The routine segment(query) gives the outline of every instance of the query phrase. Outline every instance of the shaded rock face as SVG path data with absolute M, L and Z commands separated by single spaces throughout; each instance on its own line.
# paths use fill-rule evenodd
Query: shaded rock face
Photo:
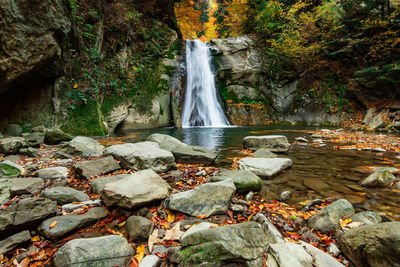
M 112 235 L 95 238 L 84 238 L 71 240 L 58 250 L 54 258 L 54 263 L 55 267 L 68 267 L 72 266 L 76 267 L 93 266 L 126 266 L 131 258 L 134 254 L 134 249 L 129 244 L 125 238 L 117 235 Z
M 341 237 L 339 241 L 342 251 L 351 261 L 356 267 L 367 266 L 400 266 L 400 222 L 387 222 L 378 224 L 363 226 L 345 232 Z
M 79 162 L 75 164 L 74 168 L 76 173 L 80 176 L 89 179 L 90 177 L 94 177 L 102 174 L 106 174 L 113 171 L 120 169 L 120 166 L 117 161 L 115 161 L 113 157 L 109 156 L 111 157 L 107 157 L 96 160 Z
M 154 226 L 153 222 L 146 218 L 138 216 L 130 216 L 127 221 L 126 223 L 128 230 L 128 234 L 131 239 L 136 240 L 146 240 L 148 239 L 150 234 L 152 233 Z
M 16 247 L 25 243 L 28 243 L 31 239 L 31 237 L 30 232 L 26 230 L 26 231 L 21 232 L 11 236 L 5 239 L 0 241 L 0 254 L 3 254 L 15 248 Z

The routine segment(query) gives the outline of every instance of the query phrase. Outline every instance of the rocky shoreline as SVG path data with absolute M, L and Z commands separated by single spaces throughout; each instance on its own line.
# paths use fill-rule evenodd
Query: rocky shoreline
M 219 153 L 200 147 L 187 145 L 171 136 L 160 134 L 150 135 L 146 141 L 137 143 L 111 142 L 81 136 L 72 137 L 56 129 L 44 129 L 39 127 L 32 133 L 0 139 L 0 152 L 4 155 L 0 163 L 0 250 L 2 266 L 256 266 L 389 266 L 397 266 L 400 261 L 400 253 L 396 245 L 400 239 L 400 223 L 372 211 L 356 212 L 349 200 L 332 198 L 309 200 L 300 210 L 284 203 L 290 197 L 291 191 L 282 192 L 277 200 L 268 200 L 259 195 L 264 179 L 273 179 L 284 170 L 291 167 L 293 161 L 280 155 L 292 147 L 285 136 L 248 136 L 243 141 L 245 157 L 237 158 L 231 169 L 222 169 L 212 166 Z M 397 168 L 382 168 L 376 170 L 360 184 L 365 187 L 397 187 Z M 313 140 L 340 136 L 340 131 L 313 132 Z M 302 137 L 296 139 L 296 144 L 308 141 Z M 320 147 L 322 142 L 313 142 Z

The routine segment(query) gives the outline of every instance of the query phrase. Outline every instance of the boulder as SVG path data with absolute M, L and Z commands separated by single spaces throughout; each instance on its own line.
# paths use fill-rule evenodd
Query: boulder
M 44 190 L 41 195 L 43 197 L 48 198 L 52 200 L 57 201 L 58 204 L 65 204 L 75 202 L 82 202 L 88 200 L 89 200 L 89 196 L 85 193 L 81 191 L 79 191 L 69 187 L 53 187 Z
M 400 222 L 386 222 L 377 224 L 363 226 L 349 230 L 343 233 L 339 240 L 340 247 L 344 255 L 346 255 L 356 267 L 367 266 L 399 266 L 400 260 Z
M 285 158 L 244 158 L 240 160 L 239 159 L 238 164 L 240 169 L 250 171 L 259 176 L 263 178 L 269 178 L 277 174 L 285 169 L 290 168 L 293 163 L 291 159 Z
M 5 134 L 9 136 L 21 136 L 21 135 L 23 132 L 23 130 L 21 126 L 17 124 L 8 124 L 5 129 Z
M 105 186 L 110 183 L 118 181 L 130 175 L 128 174 L 121 174 L 119 175 L 110 176 L 100 177 L 95 179 L 90 183 L 91 187 L 91 191 L 96 194 L 101 194 Z
M 160 145 L 164 143 L 167 143 L 178 146 L 185 145 L 187 145 L 186 144 L 175 138 L 171 136 L 164 134 L 160 134 L 157 133 L 153 134 L 148 137 L 147 137 L 146 141 L 149 141 L 158 143 Z
M 111 157 L 107 157 L 99 159 L 88 161 L 84 161 L 76 163 L 74 167 L 75 172 L 80 176 L 89 179 L 90 177 L 94 177 L 99 175 L 106 174 L 112 172 L 121 168 L 118 162 L 113 159 L 115 158 Z
M 182 240 L 186 237 L 199 231 L 200 231 L 214 227 L 212 226 L 214 225 L 208 222 L 202 222 L 198 224 L 196 224 L 192 226 L 181 236 L 180 240 Z
M 170 186 L 156 173 L 152 169 L 140 171 L 129 175 L 119 180 L 108 184 L 104 187 L 102 194 L 102 198 L 106 205 L 116 205 L 121 207 L 130 209 L 165 199 L 170 194 L 171 190 Z
M 5 201 L 9 199 L 11 195 L 10 190 L 11 185 L 9 180 L 7 179 L 0 179 L 0 204 L 4 203 Z
M 106 155 L 112 155 L 116 160 L 120 161 L 121 166 L 126 169 L 141 170 L 147 169 L 151 169 L 158 173 L 166 172 L 170 170 L 175 168 L 175 161 L 174 157 L 171 152 L 160 148 L 158 144 L 154 142 L 145 141 L 145 142 L 116 145 L 108 147 L 106 150 Z
M 37 171 L 37 176 L 44 179 L 54 179 L 61 178 L 66 179 L 68 176 L 69 171 L 68 168 L 64 167 L 52 167 L 48 168 L 40 169 Z
M 287 136 L 275 135 L 267 135 L 265 136 L 249 136 L 244 138 L 243 140 L 243 144 L 244 148 L 254 150 L 256 150 L 260 148 L 264 148 L 268 149 L 272 152 L 285 152 L 289 151 L 290 147 L 290 145 L 286 137 Z
M 258 223 L 252 222 L 246 222 L 239 224 L 231 225 L 214 228 L 205 229 L 191 234 L 182 239 L 182 248 L 181 256 L 182 260 L 179 266 L 185 267 L 188 266 L 200 266 L 206 262 L 209 266 L 219 266 L 231 263 L 244 264 L 262 259 L 268 247 L 268 243 L 265 238 L 264 230 Z
M 264 148 L 263 148 L 256 150 L 253 155 L 254 158 L 278 158 L 278 156 L 269 150 Z
M 54 267 L 68 267 L 72 266 L 76 267 L 93 266 L 118 266 L 122 267 L 127 265 L 130 261 L 130 259 L 134 254 L 134 249 L 129 244 L 126 239 L 118 235 L 111 235 L 95 238 L 81 238 L 72 240 L 68 242 L 57 251 L 54 258 Z
M 13 235 L 5 239 L 0 241 L 0 255 L 4 254 L 12 250 L 18 246 L 22 245 L 26 243 L 30 242 L 31 238 L 30 232 L 26 230 L 19 233 Z
M 362 211 L 364 212 L 359 212 L 351 216 L 350 219 L 354 222 L 361 222 L 365 225 L 377 224 L 382 222 L 382 217 L 378 214 L 374 212 L 370 211 Z
M 28 147 L 28 145 L 25 139 L 21 137 L 10 137 L 8 138 L 4 138 L 0 139 L 0 153 L 3 154 L 7 155 L 12 154 L 17 154 L 19 150 L 19 149 L 23 148 Z
M 136 241 L 147 240 L 152 232 L 154 227 L 154 223 L 148 219 L 144 217 L 138 216 L 130 216 L 127 221 L 126 224 L 128 231 L 129 238 Z
M 388 186 L 395 181 L 396 181 L 396 178 L 391 172 L 387 171 L 381 171 L 379 172 L 375 172 L 370 175 L 361 182 L 361 185 L 365 187 L 386 187 Z
M 55 215 L 58 211 L 57 203 L 49 199 L 38 197 L 40 198 L 26 198 L 19 201 L 0 211 L 0 237 L 9 236 L 15 232 L 27 229 L 31 229 L 37 226 L 40 222 L 49 217 Z
M 24 174 L 25 171 L 24 170 L 21 166 L 11 161 L 7 160 L 0 162 L 0 178 L 7 178 L 18 177 Z
M 279 231 L 266 216 L 259 212 L 253 218 L 253 220 L 257 222 L 263 226 L 266 238 L 267 239 L 269 243 L 273 243 L 284 242 L 284 239 L 282 235 Z
M 45 132 L 44 143 L 50 145 L 56 145 L 62 142 L 67 141 L 71 141 L 73 138 L 74 137 L 70 135 L 57 128 L 52 128 L 54 129 L 49 129 Z
M 80 215 L 71 213 L 63 216 L 58 216 L 47 219 L 40 224 L 38 228 L 39 232 L 48 239 L 53 240 L 59 239 L 66 235 L 74 232 L 78 229 L 86 227 L 96 222 L 100 219 L 109 215 L 103 207 L 94 207 L 85 213 Z M 50 227 L 54 222 L 58 222 L 54 227 Z
M 65 155 L 62 157 L 78 157 L 89 158 L 100 157 L 104 155 L 104 147 L 97 141 L 91 138 L 80 136 L 74 138 L 69 142 L 64 145 L 61 150 L 57 151 L 56 155 Z
M 40 145 L 44 143 L 45 134 L 43 133 L 25 133 L 21 135 L 23 136 L 30 147 L 40 147 Z
M 164 204 L 166 208 L 191 215 L 192 216 L 200 216 L 204 215 L 207 217 L 218 214 L 225 214 L 228 210 L 231 199 L 236 190 L 235 186 L 231 179 L 229 179 L 224 181 L 212 183 L 207 183 L 199 186 L 193 189 L 175 194 L 167 198 Z
M 38 194 L 45 187 L 43 179 L 39 178 L 13 178 L 15 179 L 10 179 L 10 190 L 11 196 L 26 194 Z
M 339 221 L 343 217 L 349 217 L 355 213 L 354 209 L 352 205 L 346 199 L 341 199 L 325 207 L 317 213 L 308 219 L 308 223 L 309 227 L 315 230 L 325 233 L 329 232 L 334 231 L 340 227 Z
M 223 181 L 228 179 L 232 179 L 232 180 L 235 185 L 237 192 L 242 193 L 246 193 L 250 191 L 260 191 L 262 187 L 262 179 L 250 171 L 246 170 L 229 170 L 227 171 L 223 171 L 218 173 L 214 176 L 211 176 L 209 179 L 210 182 L 216 182 Z
M 393 167 L 377 167 L 373 169 L 373 172 L 383 172 L 387 171 L 393 174 L 397 174 L 399 172 L 397 168 Z

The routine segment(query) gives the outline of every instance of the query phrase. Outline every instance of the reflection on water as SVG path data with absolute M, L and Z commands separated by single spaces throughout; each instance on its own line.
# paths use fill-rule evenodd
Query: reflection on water
M 293 167 L 270 180 L 264 180 L 264 185 L 261 194 L 268 199 L 275 199 L 282 192 L 286 190 L 292 191 L 293 195 L 288 204 L 298 205 L 298 203 L 309 199 L 330 197 L 345 198 L 351 202 L 358 211 L 365 210 L 372 210 L 381 212 L 396 220 L 400 220 L 400 208 L 398 204 L 400 200 L 400 191 L 389 188 L 366 188 L 360 187 L 360 181 L 370 175 L 364 166 L 386 166 L 384 158 L 399 162 L 395 153 L 387 153 L 383 154 L 365 151 L 355 151 L 333 150 L 334 144 L 327 142 L 327 146 L 322 148 L 316 148 L 309 145 L 305 146 L 295 146 L 286 154 L 281 154 L 281 157 L 290 157 L 293 161 Z M 275 127 L 240 127 L 218 128 L 194 128 L 176 129 L 172 128 L 152 129 L 134 131 L 136 138 L 129 140 L 133 142 L 144 141 L 151 133 L 161 133 L 171 135 L 190 145 L 196 145 L 220 151 L 221 155 L 218 165 L 220 167 L 230 168 L 233 157 L 242 156 L 239 153 L 242 148 L 242 141 L 245 136 L 255 135 L 281 134 L 288 137 L 290 143 L 293 143 L 295 138 L 301 136 L 310 139 L 308 132 L 316 128 L 294 127 Z

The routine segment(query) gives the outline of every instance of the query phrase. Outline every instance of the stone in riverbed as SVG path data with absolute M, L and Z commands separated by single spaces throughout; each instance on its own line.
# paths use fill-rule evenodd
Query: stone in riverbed
M 15 154 L 18 153 L 19 149 L 23 148 L 28 147 L 27 143 L 25 139 L 21 137 L 11 137 L 7 138 L 4 138 L 0 139 L 0 153 L 7 155 L 11 154 Z
M 273 176 L 285 169 L 291 167 L 293 163 L 291 159 L 285 158 L 244 158 L 238 161 L 239 168 L 243 170 L 248 170 L 259 176 L 263 178 L 268 178 Z
M 218 214 L 225 214 L 228 210 L 231 199 L 236 190 L 235 186 L 231 179 L 224 181 L 204 184 L 193 189 L 175 194 L 167 198 L 164 204 L 166 208 L 191 215 L 192 216 L 199 216 L 204 215 L 207 217 Z
M 0 241 L 0 255 L 5 253 L 19 246 L 29 242 L 31 240 L 31 236 L 29 231 L 25 231 L 18 233 L 11 236 L 5 239 Z
M 61 178 L 66 179 L 68 176 L 69 171 L 68 168 L 64 167 L 49 167 L 51 168 L 47 168 L 41 169 L 37 171 L 37 175 L 39 178 L 48 179 L 54 179 Z
M 363 211 L 365 212 L 360 212 L 353 215 L 349 218 L 354 222 L 361 222 L 365 225 L 377 224 L 382 222 L 382 217 L 378 214 L 374 212 L 370 211 Z
M 375 172 L 373 173 L 362 181 L 361 184 L 362 186 L 367 187 L 386 187 L 388 186 L 395 181 L 396 181 L 396 177 L 391 173 L 388 171 L 379 172 Z
M 278 156 L 269 150 L 264 148 L 263 148 L 256 150 L 253 155 L 254 158 L 278 158 Z
M 133 174 L 128 175 L 120 180 L 107 184 L 104 188 L 102 194 L 102 198 L 106 205 L 116 205 L 125 208 L 129 208 L 129 209 L 141 206 L 157 201 L 163 200 L 170 194 L 171 190 L 170 186 L 157 174 L 153 170 L 149 169 L 147 170 L 139 171 Z
M 117 161 L 116 162 L 112 156 L 90 161 L 85 161 L 76 163 L 74 167 L 75 172 L 80 176 L 85 178 L 88 179 L 92 176 L 93 177 L 104 174 L 106 174 L 119 169 L 121 168 Z
M 373 169 L 373 172 L 381 172 L 388 171 L 393 174 L 397 174 L 399 172 L 397 168 L 393 167 L 377 167 Z
M 41 195 L 43 197 L 51 199 L 55 201 L 59 204 L 65 204 L 75 202 L 82 202 L 88 200 L 89 200 L 89 196 L 85 193 L 81 191 L 79 191 L 69 187 L 53 187 L 44 190 Z
M 330 189 L 331 186 L 322 181 L 318 179 L 312 178 L 308 178 L 310 179 L 305 179 L 303 182 L 304 185 L 309 188 L 317 192 L 319 192 Z
M 343 254 L 347 256 L 356 267 L 367 266 L 399 266 L 400 260 L 400 222 L 386 222 L 377 224 L 363 226 L 349 230 L 343 233 L 339 240 L 339 243 Z
M 152 232 L 153 232 L 154 226 L 153 222 L 148 219 L 144 217 L 138 216 L 130 216 L 127 221 L 126 224 L 128 230 L 128 234 L 131 239 L 136 241 L 147 240 Z
M 18 154 L 23 155 L 30 157 L 35 157 L 39 155 L 39 151 L 37 149 L 30 147 L 26 148 L 22 148 L 20 149 Z
M 134 254 L 134 249 L 129 244 L 126 239 L 118 235 L 111 235 L 95 238 L 83 238 L 71 240 L 58 250 L 54 258 L 54 263 L 55 267 L 69 267 L 74 266 L 74 267 L 97 266 L 118 266 L 122 267 L 127 265 L 130 261 L 130 259 Z
M 286 136 L 276 135 L 268 135 L 264 136 L 249 136 L 244 138 L 243 140 L 243 144 L 244 148 L 254 150 L 261 148 L 265 148 L 270 150 L 272 152 L 285 152 L 289 151 L 290 147 L 290 145 L 287 140 Z
M 54 157 L 58 155 L 65 157 L 84 157 L 82 158 L 100 157 L 104 155 L 104 147 L 97 141 L 91 138 L 86 137 L 82 136 L 79 136 L 74 138 L 69 142 L 64 145 L 61 150 L 57 151 Z
M 36 147 L 36 148 L 40 147 L 40 145 L 44 143 L 45 134 L 43 133 L 25 133 L 21 135 L 25 138 L 26 141 L 30 147 Z
M 154 255 L 146 255 L 139 264 L 139 267 L 158 267 L 160 265 L 161 261 L 161 260 L 158 256 Z
M 181 236 L 180 240 L 182 240 L 188 236 L 197 232 L 200 231 L 214 227 L 212 226 L 214 225 L 208 222 L 202 222 L 200 223 L 192 226 Z
M 45 133 L 44 142 L 49 145 L 56 145 L 64 141 L 69 141 L 73 139 L 74 138 L 70 135 L 64 132 L 59 129 L 55 128 L 51 129 L 48 129 Z
M 250 171 L 244 170 L 226 170 L 228 171 L 223 171 L 218 173 L 214 176 L 211 176 L 209 179 L 210 182 L 216 182 L 223 181 L 231 178 L 235 185 L 237 192 L 242 193 L 246 193 L 250 191 L 255 191 L 257 192 L 261 190 L 262 186 L 262 179 Z
M 80 215 L 76 214 L 70 214 L 62 216 L 58 216 L 47 219 L 40 224 L 38 228 L 39 231 L 42 235 L 51 240 L 59 239 L 66 235 L 74 232 L 79 229 L 90 225 L 94 223 L 98 220 L 107 216 L 108 214 L 103 207 L 94 207 L 85 213 Z M 50 228 L 50 225 L 56 221 L 57 223 L 54 227 Z
M 235 263 L 244 264 L 248 262 L 257 261 L 264 257 L 264 254 L 268 247 L 268 243 L 265 237 L 264 230 L 258 223 L 252 222 L 246 222 L 240 224 L 224 226 L 202 230 L 189 235 L 182 239 L 182 250 L 181 255 L 182 260 L 179 266 L 185 267 L 188 266 L 198 266 L 202 263 L 208 263 L 208 266 L 221 266 L 221 264 Z
M 101 194 L 105 186 L 110 183 L 118 181 L 130 175 L 128 174 L 121 174 L 119 175 L 110 176 L 100 177 L 95 179 L 90 183 L 91 187 L 91 191 L 96 194 Z
M 11 196 L 26 194 L 38 194 L 44 187 L 44 183 L 43 179 L 39 178 L 13 178 L 15 179 L 10 179 L 10 190 Z
M 317 213 L 308 219 L 308 223 L 309 227 L 317 231 L 325 233 L 333 231 L 340 227 L 339 222 L 342 217 L 349 217 L 354 214 L 354 209 L 352 205 L 345 199 L 341 199 L 325 207 Z
M 141 170 L 147 169 L 151 169 L 158 173 L 166 172 L 172 169 L 176 169 L 175 159 L 171 152 L 160 148 L 158 144 L 154 142 L 145 141 L 145 142 L 124 144 L 111 146 L 106 149 L 106 155 L 112 155 L 116 160 L 120 161 L 121 166 L 126 169 Z
M 18 177 L 24 174 L 24 168 L 17 164 L 11 161 L 7 160 L 0 162 L 0 178 L 7 178 Z

